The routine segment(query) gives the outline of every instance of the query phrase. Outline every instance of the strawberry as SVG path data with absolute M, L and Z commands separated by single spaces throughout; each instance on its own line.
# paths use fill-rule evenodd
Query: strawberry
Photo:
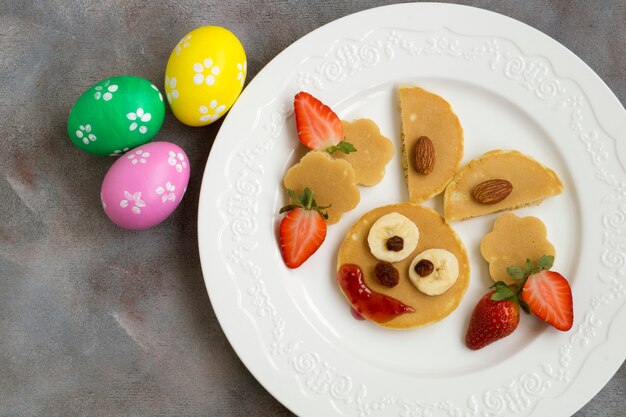
M 310 94 L 305 92 L 299 92 L 294 99 L 294 107 L 295 117 L 299 140 L 306 146 L 311 149 L 316 150 L 326 151 L 331 154 L 337 150 L 346 154 L 352 152 L 356 151 L 353 145 L 343 140 L 343 129 L 341 121 L 335 113 L 326 105 Z
M 474 309 L 470 321 L 465 340 L 467 347 L 473 350 L 478 350 L 488 345 L 509 335 L 517 328 L 519 321 L 519 307 L 515 293 L 504 282 L 500 281 L 493 286 L 494 290 L 490 291 L 481 298 Z
M 544 270 L 530 275 L 523 286 L 521 293 L 521 297 L 528 305 L 532 313 L 539 318 L 559 330 L 564 331 L 570 330 L 573 324 L 573 307 L 572 292 L 568 281 L 560 274 L 553 271 Z
M 326 237 L 327 229 L 326 221 L 327 215 L 320 210 L 328 207 L 318 207 L 309 188 L 305 188 L 301 196 L 299 198 L 293 190 L 288 190 L 288 194 L 294 203 L 281 208 L 280 213 L 288 212 L 282 220 L 279 229 L 279 238 L 281 253 L 286 266 L 293 269 L 298 267 L 310 257 L 321 245 Z
M 520 303 L 527 312 L 531 312 L 536 316 L 559 330 L 564 331 L 570 330 L 573 324 L 573 303 L 571 287 L 566 279 L 560 274 L 550 270 L 554 260 L 554 256 L 542 256 L 534 267 L 528 259 L 525 270 L 518 266 L 512 266 L 506 269 L 509 275 L 520 281 L 518 293 L 520 297 Z

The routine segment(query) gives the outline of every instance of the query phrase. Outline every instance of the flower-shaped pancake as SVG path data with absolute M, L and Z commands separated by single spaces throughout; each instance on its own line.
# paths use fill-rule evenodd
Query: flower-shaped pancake
M 333 157 L 337 159 L 343 159 L 351 163 L 356 175 L 356 183 L 367 186 L 371 186 L 376 184 L 382 180 L 385 174 L 385 166 L 393 156 L 394 150 L 392 142 L 380 133 L 379 127 L 371 120 L 367 119 L 359 119 L 352 122 L 342 121 L 344 140 L 350 143 L 355 147 L 357 151 L 348 154 L 340 152 L 333 153 Z
M 328 214 L 327 224 L 337 223 L 345 212 L 351 210 L 357 206 L 360 200 L 360 194 L 356 185 L 355 172 L 352 166 L 349 162 L 331 157 L 326 151 L 310 151 L 301 160 L 287 171 L 284 180 L 285 187 L 294 191 L 298 196 L 307 187 L 312 191 L 318 206 L 330 206 L 323 210 Z
M 480 248 L 482 256 L 489 264 L 489 273 L 494 281 L 502 281 L 508 284 L 512 284 L 516 281 L 507 274 L 507 267 L 516 265 L 524 268 L 527 258 L 534 264 L 543 255 L 555 255 L 555 248 L 547 239 L 547 229 L 541 220 L 532 216 L 521 218 L 514 214 L 508 213 L 499 217 L 495 222 L 492 231 L 483 237 Z

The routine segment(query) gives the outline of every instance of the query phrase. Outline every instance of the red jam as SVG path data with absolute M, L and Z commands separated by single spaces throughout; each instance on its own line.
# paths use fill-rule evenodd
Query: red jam
M 354 309 L 355 308 L 350 307 L 350 311 L 353 318 L 360 321 L 365 320 L 365 317 L 364 317 Z
M 340 268 L 337 274 L 337 281 L 355 311 L 366 319 L 379 323 L 384 323 L 404 313 L 414 312 L 414 309 L 393 298 L 387 296 L 373 291 L 368 288 L 363 279 L 362 271 L 357 265 L 351 264 L 344 264 Z

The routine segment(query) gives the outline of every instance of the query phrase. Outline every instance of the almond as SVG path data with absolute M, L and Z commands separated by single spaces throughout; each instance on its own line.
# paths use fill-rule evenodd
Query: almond
M 422 136 L 417 139 L 415 150 L 415 156 L 414 167 L 417 172 L 423 175 L 428 175 L 433 171 L 435 160 L 435 151 L 434 146 L 431 140 L 426 136 Z
M 482 204 L 494 204 L 503 200 L 512 192 L 513 186 L 509 181 L 502 179 L 491 179 L 493 180 L 488 180 L 481 183 L 476 186 L 473 191 L 473 195 L 476 201 Z

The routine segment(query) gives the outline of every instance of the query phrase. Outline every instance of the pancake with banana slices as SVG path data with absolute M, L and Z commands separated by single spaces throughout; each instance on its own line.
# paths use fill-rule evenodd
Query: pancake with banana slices
M 469 262 L 464 245 L 450 226 L 446 224 L 441 216 L 433 210 L 413 203 L 399 203 L 376 208 L 363 215 L 348 231 L 338 253 L 337 261 L 338 281 L 343 294 L 354 309 L 366 318 L 384 327 L 398 329 L 408 329 L 420 327 L 440 321 L 457 308 L 469 284 Z M 366 300 L 357 301 L 347 288 L 341 285 L 340 274 L 344 265 L 356 265 L 360 270 L 364 284 L 374 293 L 384 295 L 414 310 L 395 315 L 391 319 L 380 322 L 367 313 L 370 309 Z

